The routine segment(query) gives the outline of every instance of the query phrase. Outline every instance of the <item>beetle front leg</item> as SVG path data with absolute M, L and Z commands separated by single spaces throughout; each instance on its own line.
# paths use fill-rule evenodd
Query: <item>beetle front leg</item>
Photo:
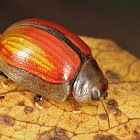
M 71 96 L 70 97 L 71 104 L 73 108 L 73 113 L 81 113 L 81 109 L 80 111 L 77 101 L 73 98 L 75 97 Z
M 11 84 L 13 81 L 9 78 L 4 81 L 1 81 L 0 84 L 4 87 L 8 87 L 10 83 Z
M 34 98 L 35 104 L 35 106 L 40 109 L 43 109 L 44 108 L 44 104 L 46 100 L 46 97 L 44 96 L 37 96 Z

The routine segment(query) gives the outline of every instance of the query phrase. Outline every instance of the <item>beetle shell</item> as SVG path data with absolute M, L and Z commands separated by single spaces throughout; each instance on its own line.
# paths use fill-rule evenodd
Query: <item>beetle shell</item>
M 11 26 L 4 32 L 0 38 L 0 66 L 3 72 L 14 81 L 18 83 L 28 89 L 37 93 L 45 96 L 56 101 L 62 102 L 67 98 L 70 92 L 71 87 L 81 68 L 83 64 L 85 59 L 91 55 L 91 52 L 88 46 L 78 37 L 66 29 L 61 26 L 49 21 L 37 19 L 28 19 L 16 23 Z

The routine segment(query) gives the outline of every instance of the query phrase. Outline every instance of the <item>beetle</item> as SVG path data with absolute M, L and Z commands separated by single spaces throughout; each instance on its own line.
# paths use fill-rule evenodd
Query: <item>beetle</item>
M 103 73 L 99 67 L 96 61 L 92 56 L 90 48 L 77 36 L 68 30 L 61 26 L 53 22 L 40 19 L 27 19 L 18 22 L 9 27 L 0 37 L 0 67 L 3 72 L 11 79 L 20 85 L 36 93 L 58 102 L 62 102 L 67 99 L 68 96 L 72 95 L 77 102 L 88 103 L 95 99 L 99 97 L 105 98 L 107 95 L 108 82 Z

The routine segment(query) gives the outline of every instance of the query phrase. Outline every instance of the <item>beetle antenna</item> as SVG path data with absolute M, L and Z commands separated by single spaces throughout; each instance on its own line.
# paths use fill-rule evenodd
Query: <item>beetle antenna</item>
M 100 100 L 103 106 L 103 107 L 105 110 L 107 117 L 108 125 L 110 129 L 109 117 L 107 111 L 103 102 L 103 100 L 100 96 L 99 98 Z
M 125 92 L 136 94 L 140 95 L 140 92 L 126 91 L 128 90 L 121 89 L 117 89 L 119 88 L 115 89 L 111 87 L 110 87 L 107 89 L 114 90 Z

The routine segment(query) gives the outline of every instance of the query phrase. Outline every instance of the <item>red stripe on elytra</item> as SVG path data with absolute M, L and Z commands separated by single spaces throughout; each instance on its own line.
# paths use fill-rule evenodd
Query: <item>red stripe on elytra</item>
M 86 55 L 90 55 L 91 53 L 91 51 L 87 45 L 78 37 L 71 32 L 65 28 L 57 24 L 50 21 L 43 20 L 37 19 L 26 19 L 28 20 L 24 20 L 17 23 L 18 24 L 24 22 L 26 23 L 27 22 L 42 24 L 48 26 L 49 26 L 61 32 L 67 36 L 65 37 L 68 37 L 81 51 L 82 52 Z
M 74 66 L 76 70 L 77 68 L 77 62 L 79 66 L 80 62 L 80 60 L 78 55 L 67 45 L 63 42 L 59 40 L 59 39 L 48 33 L 38 29 L 33 28 L 29 27 L 31 28 L 28 28 L 28 32 L 26 33 L 25 34 L 33 38 L 32 42 L 39 45 L 40 47 L 40 48 L 44 49 L 45 52 L 49 51 L 48 50 L 48 48 L 41 46 L 43 45 L 41 45 L 37 43 L 42 43 L 42 42 L 47 46 L 51 47 L 52 49 L 53 50 L 48 53 L 50 54 L 51 52 L 53 56 L 53 58 L 55 54 L 53 53 L 58 53 L 60 57 L 61 57 L 63 61 L 64 59 L 69 61 L 69 63 L 67 65 L 73 64 L 72 69 Z M 54 50 L 56 51 L 54 52 L 53 48 L 58 48 Z M 57 60 L 58 54 L 56 58 L 53 59 Z M 39 40 L 39 42 L 36 42 L 36 40 Z M 79 60 L 79 62 L 76 61 Z M 76 63 L 73 63 L 74 62 Z

